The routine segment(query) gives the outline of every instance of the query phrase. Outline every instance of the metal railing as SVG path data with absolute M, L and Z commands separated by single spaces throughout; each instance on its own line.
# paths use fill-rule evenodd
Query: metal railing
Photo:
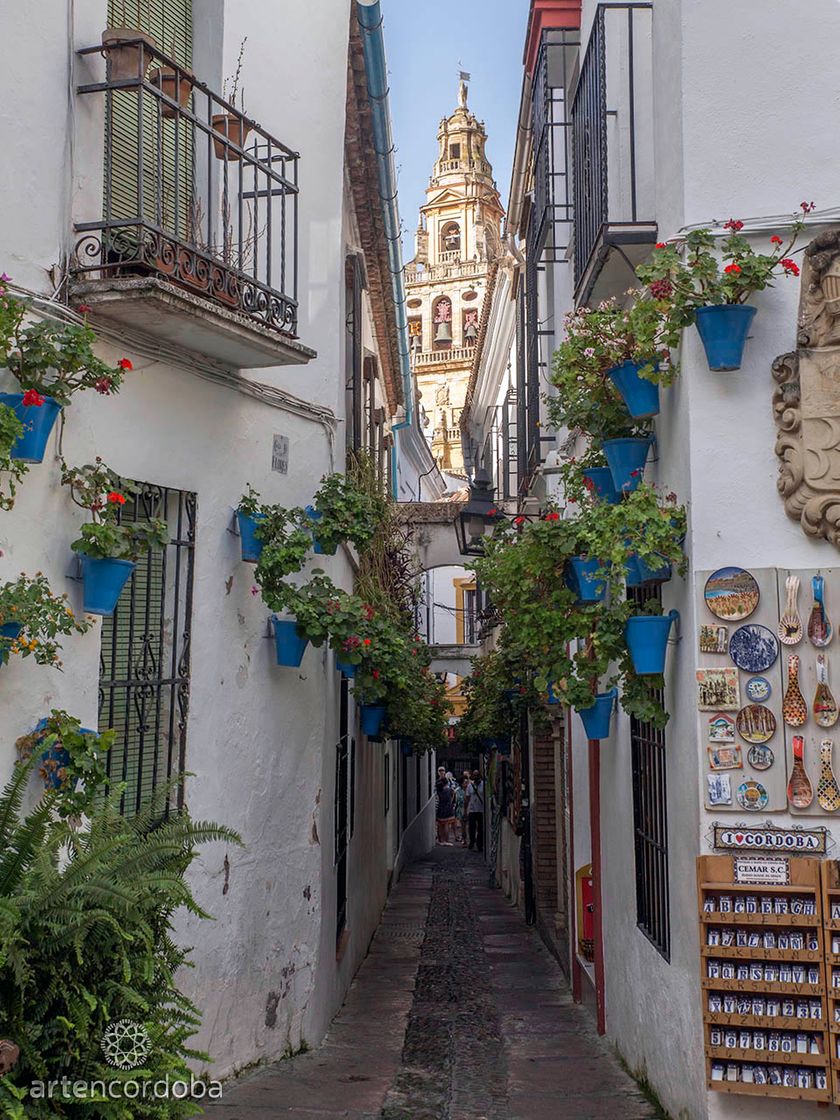
M 558 263 L 566 261 L 572 215 L 571 184 L 571 123 L 567 110 L 567 95 L 570 84 L 569 73 L 580 43 L 578 30 L 555 29 L 544 32 L 537 57 L 533 85 L 532 108 L 534 179 L 534 208 L 529 239 L 542 259 Z
M 79 223 L 72 268 L 77 275 L 101 278 L 147 275 L 163 279 L 293 338 L 298 334 L 298 155 L 146 40 L 139 38 L 83 49 L 81 55 L 105 53 L 106 81 L 77 86 L 79 95 L 106 95 L 103 217 Z

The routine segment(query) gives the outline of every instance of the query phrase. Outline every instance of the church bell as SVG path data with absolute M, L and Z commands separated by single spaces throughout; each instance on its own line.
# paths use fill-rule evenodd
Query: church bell
M 451 323 L 448 321 L 444 321 L 436 324 L 435 337 L 435 342 L 451 342 L 452 340 Z

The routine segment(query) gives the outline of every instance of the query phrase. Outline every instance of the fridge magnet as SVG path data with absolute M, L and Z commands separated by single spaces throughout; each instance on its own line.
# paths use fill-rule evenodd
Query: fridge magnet
M 722 745 L 720 746 L 711 746 L 707 748 L 710 769 L 714 771 L 738 769 L 743 769 L 742 748 L 736 745 Z
M 749 749 L 747 757 L 750 766 L 755 770 L 762 771 L 769 769 L 774 764 L 774 753 L 772 749 L 765 744 L 753 744 Z
M 735 721 L 730 717 L 722 713 L 716 715 L 711 717 L 708 722 L 708 738 L 711 743 L 733 743 L 735 740 Z
M 769 699 L 772 693 L 772 687 L 769 681 L 764 676 L 757 676 L 752 678 L 745 684 L 745 691 L 749 700 L 758 703 L 764 703 Z
M 701 668 L 696 671 L 699 710 L 712 711 L 736 711 L 741 707 L 740 702 L 739 677 L 737 669 L 728 668 Z
M 783 644 L 791 646 L 798 644 L 803 638 L 803 627 L 798 611 L 797 601 L 800 581 L 797 576 L 789 574 L 785 582 L 786 596 L 785 610 L 780 620 L 777 631 L 779 639 Z
M 828 681 L 828 672 L 825 654 L 821 652 L 816 657 L 816 669 L 817 683 L 812 708 L 815 721 L 821 728 L 830 728 L 837 722 L 840 712 L 829 686 Z
M 774 664 L 778 656 L 779 648 L 778 639 L 768 628 L 759 624 L 748 624 L 737 628 L 731 638 L 729 644 L 729 653 L 732 660 L 740 669 L 752 673 L 762 673 Z
M 760 593 L 758 585 L 751 573 L 738 567 L 725 567 L 713 572 L 706 581 L 704 592 L 705 601 L 712 614 L 725 621 L 740 621 L 748 617 L 756 610 L 760 600 Z
M 813 787 L 804 767 L 804 739 L 800 734 L 793 737 L 792 744 L 794 765 L 787 789 L 787 798 L 792 807 L 802 810 L 807 809 L 813 801 Z
M 782 714 L 784 721 L 788 726 L 797 727 L 803 726 L 807 719 L 808 709 L 798 684 L 800 660 L 797 655 L 789 655 L 788 660 L 788 685 L 783 699 Z
M 820 746 L 820 761 L 821 771 L 817 789 L 817 797 L 820 807 L 827 812 L 836 812 L 840 807 L 840 790 L 833 774 L 832 763 L 833 742 L 829 739 L 823 739 Z
M 717 626 L 711 625 L 701 625 L 699 639 L 699 652 L 709 654 L 726 654 L 728 646 L 728 627 L 721 625 Z
M 732 802 L 730 778 L 728 774 L 724 773 L 713 773 L 707 775 L 708 789 L 708 800 L 710 805 L 728 805 Z
M 742 708 L 737 714 L 736 725 L 738 734 L 749 743 L 759 744 L 767 742 L 775 733 L 777 724 L 773 712 L 762 704 L 751 704 Z
M 747 811 L 759 811 L 765 808 L 768 802 L 768 794 L 764 786 L 754 780 L 749 780 L 742 783 L 738 788 L 736 796 L 739 805 Z
M 820 575 L 812 577 L 813 605 L 809 617 L 807 629 L 807 636 L 812 645 L 818 648 L 826 647 L 831 641 L 833 634 L 832 626 L 827 614 L 824 599 L 824 578 Z

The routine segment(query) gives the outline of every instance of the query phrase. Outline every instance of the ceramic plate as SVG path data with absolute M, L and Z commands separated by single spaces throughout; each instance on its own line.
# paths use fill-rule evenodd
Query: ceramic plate
M 778 656 L 779 648 L 778 639 L 767 627 L 757 624 L 748 624 L 738 628 L 732 635 L 729 645 L 730 658 L 743 672 L 760 673 L 770 668 L 775 662 Z
M 774 764 L 774 755 L 773 751 L 769 746 L 763 745 L 752 745 L 749 750 L 747 756 L 750 766 L 754 769 L 760 771 L 769 769 Z
M 762 703 L 769 699 L 772 693 L 772 688 L 770 682 L 764 677 L 758 676 L 750 679 L 745 686 L 745 691 L 748 698 L 752 701 L 758 703 Z
M 760 590 L 754 577 L 746 570 L 736 567 L 727 567 L 716 570 L 707 580 L 704 595 L 707 606 L 714 615 L 726 621 L 742 621 L 754 612 L 760 602 Z
M 739 805 L 746 810 L 753 811 L 759 811 L 765 808 L 768 802 L 768 794 L 765 788 L 760 783 L 753 780 L 749 780 L 742 783 L 738 788 L 736 794 L 736 799 Z
M 759 744 L 767 742 L 775 733 L 777 727 L 775 716 L 769 708 L 759 704 L 752 704 L 744 707 L 738 713 L 736 724 L 739 735 L 747 742 L 751 744 Z

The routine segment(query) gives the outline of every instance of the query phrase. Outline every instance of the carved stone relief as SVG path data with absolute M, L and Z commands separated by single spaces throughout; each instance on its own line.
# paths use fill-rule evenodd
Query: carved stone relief
M 781 462 L 777 484 L 788 515 L 797 520 L 808 536 L 821 537 L 840 548 L 840 229 L 819 234 L 805 249 L 802 274 L 796 351 L 780 355 L 774 362 L 771 370 L 777 386 L 773 395 L 773 408 L 778 432 L 775 449 Z

